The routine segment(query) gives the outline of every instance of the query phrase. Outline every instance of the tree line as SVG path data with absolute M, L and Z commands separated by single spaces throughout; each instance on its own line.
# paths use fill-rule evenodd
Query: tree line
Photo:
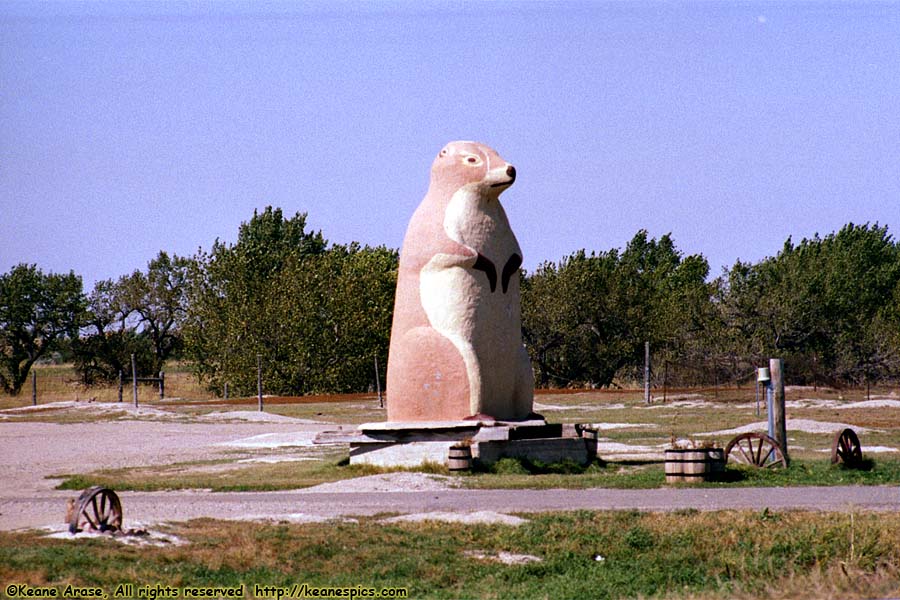
M 106 383 L 129 371 L 132 353 L 141 377 L 158 372 L 169 359 L 187 360 L 210 390 L 220 393 L 227 382 L 236 395 L 256 392 L 256 357 L 261 355 L 267 392 L 281 394 L 365 391 L 372 386 L 376 360 L 384 380 L 398 262 L 396 249 L 329 243 L 320 232 L 308 231 L 305 213 L 286 218 L 280 209 L 269 207 L 241 225 L 235 244 L 216 243 L 188 258 L 160 253 L 143 269 L 113 280 L 100 281 L 86 294 L 77 274 L 45 274 L 35 265 L 20 264 L 0 276 L 0 385 L 7 394 L 18 394 L 35 362 L 57 351 L 72 361 L 84 384 Z M 900 379 L 900 248 L 885 226 L 849 224 L 835 233 L 794 243 L 789 238 L 777 254 L 754 264 L 739 261 L 714 279 L 703 255 L 684 255 L 669 234 L 655 240 L 640 230 L 623 249 L 589 252 L 583 249 L 522 275 L 523 336 L 534 365 L 536 385 L 548 387 L 604 387 L 626 380 L 642 366 L 644 342 L 651 342 L 655 361 L 707 365 L 711 359 L 735 377 L 743 364 L 772 356 L 784 357 L 793 382 L 824 381 L 839 386 Z M 699 379 L 720 375 L 701 369 Z

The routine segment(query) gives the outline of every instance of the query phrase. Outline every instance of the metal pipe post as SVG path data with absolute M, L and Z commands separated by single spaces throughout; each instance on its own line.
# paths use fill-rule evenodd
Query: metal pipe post
M 788 455 L 786 425 L 785 398 L 783 370 L 783 360 L 779 358 L 774 358 L 770 360 L 770 374 L 773 392 L 773 413 L 771 420 L 774 432 L 773 438 L 779 443 L 787 461 Z
M 649 341 L 645 341 L 644 347 L 645 353 L 644 378 L 644 397 L 645 403 L 649 404 L 651 402 L 650 391 L 650 345 Z
M 379 367 L 378 365 L 377 354 L 374 358 L 376 385 L 378 397 L 379 404 L 380 408 L 384 408 L 384 403 L 380 383 Z

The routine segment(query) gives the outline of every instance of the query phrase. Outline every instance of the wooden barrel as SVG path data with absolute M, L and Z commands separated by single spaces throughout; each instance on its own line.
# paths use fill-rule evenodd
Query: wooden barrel
M 707 480 L 719 478 L 724 473 L 726 461 L 723 448 L 710 448 L 705 450 L 708 462 L 708 475 Z
M 466 445 L 467 446 L 452 446 L 449 448 L 448 459 L 448 467 L 450 472 L 456 472 L 470 470 L 472 466 L 472 456 L 471 447 Z
M 684 481 L 688 483 L 692 483 L 705 481 L 709 472 L 709 464 L 707 452 L 704 450 L 690 450 L 683 454 L 682 464 Z
M 684 450 L 673 449 L 665 451 L 665 474 L 667 483 L 675 483 L 684 481 L 683 470 L 683 455 L 687 452 Z
M 712 448 L 699 450 L 665 450 L 665 470 L 667 483 L 685 482 L 690 483 L 707 481 L 715 479 L 723 473 L 725 468 L 724 450 L 720 448 Z

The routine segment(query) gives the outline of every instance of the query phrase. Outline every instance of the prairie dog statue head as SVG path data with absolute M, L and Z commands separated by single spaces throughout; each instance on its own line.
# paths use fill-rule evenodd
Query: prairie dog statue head
M 442 149 L 433 163 L 431 171 L 431 188 L 450 193 L 465 188 L 479 196 L 495 199 L 506 189 L 514 183 L 516 176 L 516 168 L 507 162 L 493 149 L 483 144 L 467 141 L 456 141 L 448 144 Z

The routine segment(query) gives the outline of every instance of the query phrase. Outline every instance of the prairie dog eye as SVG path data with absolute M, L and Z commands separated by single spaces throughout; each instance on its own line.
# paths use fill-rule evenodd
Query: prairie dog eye
M 442 149 L 439 155 L 439 156 L 443 157 L 448 155 L 449 152 L 447 148 L 443 148 L 445 149 Z
M 480 166 L 483 162 L 481 158 L 475 155 L 468 154 L 464 156 L 463 160 L 466 165 L 474 167 Z

